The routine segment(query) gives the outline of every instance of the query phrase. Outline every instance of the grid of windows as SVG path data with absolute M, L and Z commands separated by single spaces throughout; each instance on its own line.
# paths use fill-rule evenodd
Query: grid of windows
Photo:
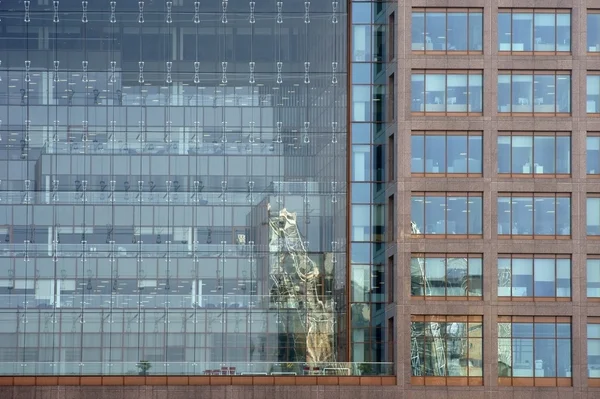
M 483 268 L 482 254 L 429 254 L 413 254 L 411 260 L 411 296 L 416 297 L 435 297 L 435 299 L 473 299 L 478 300 L 482 299 L 483 280 L 482 276 Z
M 411 198 L 411 216 L 417 230 L 413 231 L 413 235 L 446 238 L 472 237 L 481 238 L 483 230 L 482 219 L 482 193 L 436 193 L 432 192 L 422 193 L 414 192 Z
M 498 71 L 497 104 L 499 113 L 526 114 L 541 114 L 552 115 L 563 114 L 568 115 L 571 111 L 571 76 L 570 71 L 518 71 Z
M 415 175 L 481 176 L 483 168 L 483 141 L 482 132 L 436 131 L 413 131 L 411 138 L 411 172 Z
M 500 175 L 525 176 L 535 175 L 537 177 L 546 176 L 557 177 L 562 176 L 566 177 L 570 176 L 571 166 L 571 140 L 569 132 L 499 132 L 497 142 L 497 170 Z
M 413 70 L 411 80 L 411 111 L 416 114 L 436 114 L 440 115 L 449 114 L 457 114 L 480 115 L 483 110 L 483 75 L 482 71 L 470 70 L 472 71 L 462 70 L 441 71 L 429 70 L 425 71 Z
M 549 9 L 500 9 L 498 13 L 498 51 L 503 52 L 511 52 L 517 54 L 528 52 L 562 53 L 571 51 L 571 11 L 566 9 L 555 10 Z
M 498 367 L 499 385 L 542 386 L 571 386 L 571 317 L 564 317 L 498 316 Z M 537 380 L 548 378 L 545 382 Z M 521 380 L 517 383 L 515 379 Z
M 519 238 L 569 238 L 571 234 L 571 199 L 569 193 L 559 194 L 535 193 L 520 193 L 504 194 L 500 193 L 497 202 L 498 228 L 497 232 L 499 237 L 519 236 Z
M 448 8 L 450 9 L 412 9 L 412 50 L 417 52 L 459 54 L 470 53 L 481 53 L 483 49 L 483 9 L 476 9 Z
M 498 278 L 498 295 L 500 299 L 519 300 L 570 300 L 571 294 L 571 258 L 567 255 L 520 255 L 499 255 L 497 264 Z

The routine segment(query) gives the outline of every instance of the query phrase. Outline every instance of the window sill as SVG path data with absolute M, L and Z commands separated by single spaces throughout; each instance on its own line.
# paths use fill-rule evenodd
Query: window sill
M 413 177 L 425 177 L 452 178 L 464 178 L 483 177 L 482 173 L 430 173 L 426 173 L 412 172 L 411 175 Z
M 501 302 L 571 302 L 572 298 L 570 297 L 518 297 L 498 296 L 498 300 Z
M 498 377 L 498 386 L 519 386 L 521 387 L 526 386 L 553 387 L 572 387 L 572 378 L 566 377 Z
M 547 173 L 548 174 L 540 173 L 498 173 L 498 178 L 542 178 L 546 179 L 553 178 L 567 179 L 573 177 L 569 174 L 565 174 Z
M 484 235 L 480 234 L 474 235 L 456 234 L 412 234 L 413 239 L 414 238 L 439 239 L 482 239 Z
M 498 116 L 513 117 L 559 117 L 563 118 L 572 116 L 570 112 L 565 113 L 563 112 L 545 112 L 547 113 L 541 112 L 504 112 L 498 111 Z M 600 114 L 597 115 L 600 116 Z
M 483 376 L 463 377 L 440 377 L 428 376 L 424 377 L 412 376 L 411 379 L 411 385 L 432 386 L 483 386 Z
M 473 295 L 471 296 L 411 296 L 411 299 L 423 301 L 483 301 L 483 296 L 477 296 Z

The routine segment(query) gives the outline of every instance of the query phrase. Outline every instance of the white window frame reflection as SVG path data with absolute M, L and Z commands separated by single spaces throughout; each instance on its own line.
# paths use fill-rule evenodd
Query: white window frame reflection
M 499 71 L 497 85 L 497 98 L 498 110 L 499 114 L 528 115 L 536 114 L 545 115 L 559 115 L 566 116 L 571 114 L 571 76 L 570 71 Z
M 544 300 L 571 301 L 571 258 L 567 255 L 528 256 L 524 255 L 498 255 L 498 296 L 500 300 L 511 300 L 515 301 L 528 300 Z
M 569 194 L 544 194 L 540 193 L 532 194 L 524 193 L 512 194 L 499 193 L 497 201 L 497 233 L 499 238 L 509 238 L 513 237 L 524 238 L 544 238 L 567 239 L 571 237 L 571 198 Z
M 480 54 L 483 52 L 483 9 L 479 8 L 449 9 L 440 9 L 414 8 L 412 12 L 411 24 L 412 32 L 411 48 L 414 53 Z M 422 19 L 422 25 L 418 22 Z
M 481 176 L 483 167 L 483 141 L 482 132 L 425 131 L 414 131 L 411 137 L 411 174 L 424 176 L 431 175 L 445 175 L 458 177 L 463 176 Z
M 433 238 L 464 238 L 468 237 L 477 238 L 482 238 L 483 230 L 483 224 L 482 193 L 433 193 L 413 193 L 411 201 L 411 217 L 419 232 L 412 234 Z
M 506 53 L 521 54 L 533 53 L 552 54 L 571 53 L 571 12 L 567 9 L 560 9 L 556 10 L 546 9 L 529 10 L 525 9 L 499 9 L 497 16 L 498 36 L 498 50 L 500 54 Z
M 423 115 L 427 114 L 436 115 L 482 115 L 483 109 L 483 72 L 479 70 L 467 71 L 452 70 L 454 71 L 414 70 L 411 77 L 411 112 L 416 115 Z
M 569 177 L 571 173 L 571 140 L 569 132 L 499 132 L 497 140 L 497 171 L 499 175 L 512 176 L 528 176 L 535 175 L 553 177 Z

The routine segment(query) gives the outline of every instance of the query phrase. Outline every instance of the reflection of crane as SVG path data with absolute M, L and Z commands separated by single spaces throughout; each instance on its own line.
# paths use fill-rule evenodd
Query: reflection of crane
M 271 300 L 284 307 L 302 309 L 300 320 L 306 332 L 307 363 L 333 362 L 335 358 L 333 346 L 334 322 L 333 301 L 320 298 L 318 291 L 318 284 L 320 280 L 320 272 L 318 267 L 312 259 L 308 256 L 306 248 L 298 229 L 296 213 L 281 209 L 276 215 L 272 216 L 268 204 L 270 233 L 269 245 L 271 269 L 270 274 L 273 284 L 271 291 Z
M 415 328 L 413 323 L 411 323 L 411 363 L 413 371 L 413 375 L 418 376 L 422 375 L 421 358 L 419 339 L 423 335 L 428 338 L 431 337 L 431 347 L 426 349 L 427 351 L 426 356 L 429 367 L 426 367 L 426 376 L 431 372 L 433 376 L 446 376 L 446 353 L 444 341 L 442 337 L 443 332 L 439 323 L 435 322 L 426 322 L 423 331 L 419 331 Z M 425 274 L 425 269 L 422 258 L 417 258 L 418 265 L 423 283 L 426 296 L 430 291 L 430 286 Z M 411 222 L 411 226 L 412 234 L 419 235 L 421 234 L 415 222 Z

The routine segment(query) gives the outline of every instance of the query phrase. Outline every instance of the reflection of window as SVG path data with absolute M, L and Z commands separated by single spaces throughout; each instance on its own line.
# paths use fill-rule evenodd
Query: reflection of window
M 411 214 L 412 220 L 416 225 L 418 232 L 413 232 L 413 234 L 445 237 L 465 235 L 480 237 L 482 233 L 482 193 L 412 193 Z
M 549 175 L 570 175 L 571 155 L 570 133 L 566 132 L 499 132 L 498 141 L 498 174 L 533 175 L 540 174 Z
M 518 114 L 527 113 L 540 113 L 551 114 L 571 112 L 571 79 L 570 72 L 563 72 L 505 71 L 500 71 L 498 77 L 498 92 L 497 96 L 498 102 L 498 112 Z
M 483 26 L 482 9 L 467 9 L 457 10 L 449 9 L 443 10 L 413 9 L 412 16 L 412 50 L 430 52 L 482 52 Z
M 588 378 L 596 379 L 600 378 L 600 317 L 589 317 L 587 327 L 587 352 L 588 374 Z
M 470 114 L 481 114 L 483 105 L 482 92 L 483 75 L 481 71 L 413 71 L 411 81 L 411 112 L 420 114 L 429 113 Z
M 498 15 L 498 51 L 503 52 L 571 52 L 571 15 L 569 10 L 512 10 L 500 9 Z
M 587 17 L 587 52 L 600 52 L 600 9 L 593 10 L 589 9 Z
M 588 72 L 587 80 L 586 95 L 586 112 L 589 114 L 595 114 L 600 115 L 600 72 Z
M 482 136 L 481 132 L 421 131 L 413 131 L 411 139 L 411 172 L 415 174 L 422 174 L 477 175 L 482 174 Z
M 497 211 L 498 217 L 497 233 L 501 237 L 518 236 L 568 238 L 571 233 L 571 225 L 570 216 L 571 212 L 570 195 L 566 193 L 562 194 L 520 193 L 518 194 L 499 194 Z
M 545 256 L 507 255 L 500 255 L 498 259 L 498 294 L 499 298 L 515 299 L 515 300 L 534 297 L 571 299 L 571 259 L 567 256 L 560 256 L 549 255 Z
M 413 254 L 411 261 L 411 295 L 418 297 L 482 297 L 482 255 L 470 255 L 448 254 L 444 255 L 430 254 Z
M 469 377 L 468 385 L 483 385 L 483 359 L 482 355 L 483 323 L 482 316 L 411 316 L 411 367 L 412 373 L 411 384 L 418 385 L 440 384 L 440 377 L 445 377 L 443 380 L 445 384 L 451 384 L 452 377 Z M 434 379 L 429 377 L 438 377 Z
M 552 317 L 498 316 L 498 365 L 499 385 L 511 385 L 516 384 L 515 378 L 519 378 L 518 386 L 534 386 L 534 378 L 554 378 L 554 385 L 563 386 L 570 385 L 571 373 L 571 317 Z M 551 384 L 550 380 L 543 385 Z

